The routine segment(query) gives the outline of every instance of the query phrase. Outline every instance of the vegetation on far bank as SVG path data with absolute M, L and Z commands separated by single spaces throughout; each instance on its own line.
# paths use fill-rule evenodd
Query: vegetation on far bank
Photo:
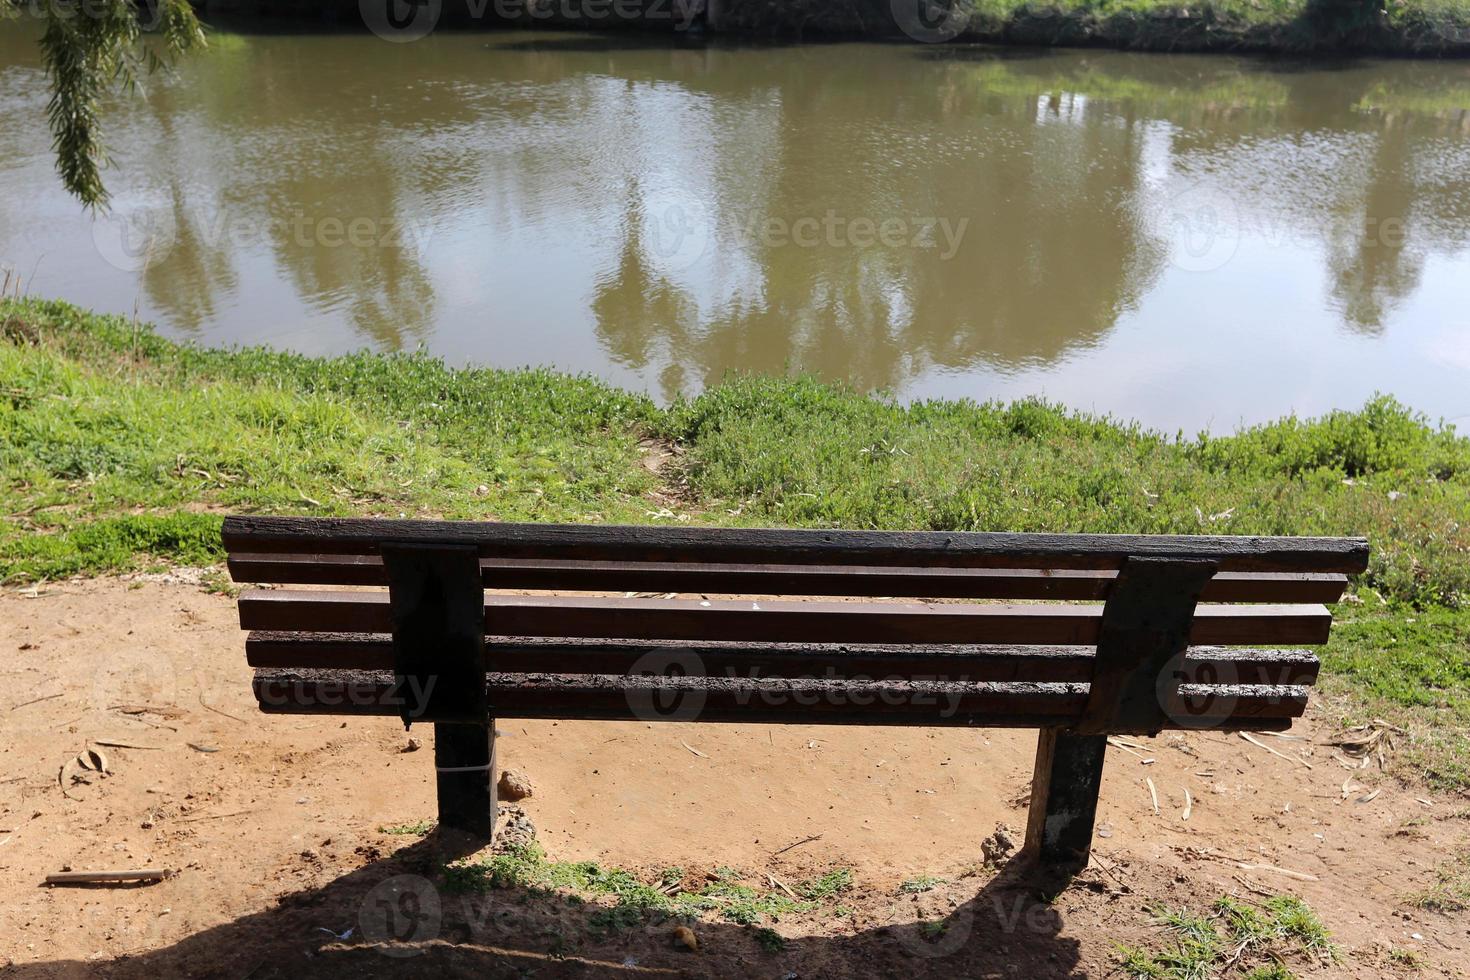
M 0 580 L 11 585 L 73 575 L 123 571 L 165 562 L 211 564 L 222 558 L 217 531 L 224 511 L 597 522 L 687 521 L 692 523 L 913 529 L 1175 533 L 1367 535 L 1373 556 L 1324 654 L 1328 690 L 1345 693 L 1343 720 L 1436 718 L 1411 758 L 1439 786 L 1470 786 L 1462 745 L 1470 718 L 1470 440 L 1385 398 L 1313 421 L 1286 419 L 1224 437 L 1169 435 L 1032 401 L 1004 405 L 951 402 L 897 403 L 804 378 L 738 377 L 669 408 L 595 380 L 541 371 L 453 370 L 426 356 L 361 354 L 326 359 L 255 349 L 222 352 L 173 343 L 123 318 L 94 315 L 65 304 L 27 299 L 0 303 Z M 648 446 L 673 446 L 676 455 L 657 474 L 645 464 Z
M 1163 0 L 953 0 L 958 8 L 970 10 L 964 36 L 990 41 L 1053 45 L 1096 45 L 1164 51 L 1199 50 L 1251 50 L 1290 53 L 1326 53 L 1367 52 L 1409 54 L 1463 54 L 1470 46 L 1470 5 L 1461 0 L 1202 0 L 1191 4 Z
M 970 41 L 1033 46 L 1103 46 L 1160 51 L 1227 50 L 1339 54 L 1368 52 L 1421 55 L 1463 54 L 1470 50 L 1470 4 L 1463 0 L 1198 0 L 1188 3 L 1165 0 L 922 0 L 817 0 L 776 4 L 746 0 L 728 0 L 716 10 L 696 12 L 697 37 L 740 34 L 792 38 L 828 36 Z M 450 0 L 442 5 L 441 26 L 477 29 L 508 27 L 605 29 L 615 25 L 608 17 L 581 16 L 586 8 L 576 3 L 558 10 L 522 11 L 504 18 L 474 13 L 475 6 Z M 318 26 L 325 18 L 348 30 L 362 27 L 357 7 L 323 0 L 294 5 L 293 14 Z M 640 25 L 656 32 L 684 32 L 690 25 L 655 11 L 663 9 L 649 3 Z M 234 16 L 216 21 L 222 29 L 250 29 L 254 18 Z

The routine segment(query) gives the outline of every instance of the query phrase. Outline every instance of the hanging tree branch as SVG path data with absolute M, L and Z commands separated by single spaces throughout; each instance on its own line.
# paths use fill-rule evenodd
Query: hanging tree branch
M 140 75 L 158 70 L 166 61 L 205 45 L 203 30 L 188 0 L 0 0 L 0 12 L 18 15 L 24 11 L 41 16 L 45 24 L 40 44 L 51 87 L 48 115 L 57 169 L 65 188 L 90 209 L 105 208 L 109 197 L 100 172 L 108 163 L 99 117 L 100 103 L 111 90 L 134 91 Z M 151 32 L 161 37 L 163 53 L 144 36 Z

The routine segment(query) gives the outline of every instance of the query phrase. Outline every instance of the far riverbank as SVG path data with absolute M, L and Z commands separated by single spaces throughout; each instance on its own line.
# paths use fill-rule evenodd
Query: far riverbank
M 579 29 L 634 29 L 675 34 L 687 40 L 716 36 L 753 37 L 791 41 L 857 38 L 939 44 L 972 42 L 1029 47 L 1098 47 L 1165 52 L 1231 51 L 1340 57 L 1361 54 L 1438 57 L 1470 55 L 1470 4 L 1463 0 L 1171 0 L 796 0 L 781 4 L 760 0 L 440 0 L 418 5 L 410 16 L 398 19 L 352 0 L 287 3 L 280 0 L 207 0 L 200 4 L 207 17 L 220 18 L 233 29 L 279 29 L 288 24 L 368 28 L 392 41 L 412 40 L 440 28 L 572 27 Z

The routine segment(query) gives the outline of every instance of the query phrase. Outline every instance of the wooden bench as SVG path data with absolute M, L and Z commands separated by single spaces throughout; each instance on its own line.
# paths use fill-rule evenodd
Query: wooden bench
M 1046 865 L 1076 867 L 1087 860 L 1108 734 L 1152 735 L 1166 729 L 1281 730 L 1303 713 L 1319 661 L 1296 645 L 1324 643 L 1347 575 L 1365 570 L 1369 549 L 1363 539 L 768 530 L 506 524 L 390 520 L 229 517 L 222 532 L 235 582 L 336 587 L 244 591 L 238 604 L 257 701 L 266 712 L 383 715 L 434 723 L 440 826 L 488 841 L 494 825 L 494 719 L 511 718 L 1003 727 L 1040 730 L 1024 853 Z M 695 596 L 688 599 L 632 597 L 661 591 Z

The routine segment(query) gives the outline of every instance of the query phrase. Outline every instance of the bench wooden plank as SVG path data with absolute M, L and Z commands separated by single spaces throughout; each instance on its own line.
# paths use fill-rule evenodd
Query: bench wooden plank
M 224 519 L 222 535 L 227 552 L 375 555 L 381 542 L 389 540 L 476 544 L 482 557 L 606 561 L 626 560 L 718 563 L 851 564 L 915 566 L 1116 569 L 1129 557 L 1212 558 L 1225 571 L 1320 572 L 1357 573 L 1367 568 L 1368 544 L 1364 538 L 1230 537 L 1180 535 L 1104 535 L 968 532 L 748 529 L 465 522 L 336 518 L 231 516 Z
M 733 671 L 740 675 L 847 677 L 930 677 L 988 681 L 1088 682 L 1092 677 L 1096 658 L 1089 648 L 1077 646 L 775 644 L 616 640 L 601 638 L 540 639 L 524 637 L 486 637 L 491 664 L 499 673 L 538 672 L 628 674 L 654 654 L 688 658 L 692 654 L 703 673 L 722 677 Z M 246 639 L 246 660 L 251 667 L 391 670 L 394 664 L 391 637 L 383 634 L 254 631 Z M 1180 681 L 1210 684 L 1271 684 L 1312 685 L 1318 677 L 1321 663 L 1311 651 L 1198 647 L 1191 649 L 1177 672 Z
M 929 681 L 869 681 L 805 679 L 530 674 L 487 674 L 487 697 L 493 717 L 574 720 L 712 721 L 752 723 L 1022 727 L 1066 726 L 1080 716 L 1087 698 L 1085 684 L 999 684 Z M 397 715 L 391 672 L 283 670 L 255 670 L 253 688 L 263 712 L 297 714 Z M 1217 705 L 1220 715 L 1189 714 L 1190 704 L 1169 702 L 1185 726 L 1280 731 L 1305 710 L 1309 689 L 1291 686 L 1210 686 L 1210 691 L 1193 690 L 1194 707 Z
M 940 598 L 1102 600 L 1108 597 L 1118 573 L 1114 570 L 949 568 L 767 564 L 750 565 L 667 562 L 627 562 L 481 558 L 481 584 L 488 589 L 526 589 L 576 591 L 629 591 L 808 596 L 908 596 Z M 232 554 L 228 560 L 230 575 L 238 583 L 386 586 L 387 578 L 380 558 L 372 555 L 273 554 Z M 1205 587 L 1203 602 L 1336 603 L 1347 585 L 1347 576 L 1336 573 L 1270 573 L 1221 572 Z
M 719 600 L 614 599 L 590 597 L 489 595 L 485 599 L 486 633 L 521 636 L 815 642 L 1068 644 L 1093 645 L 1097 642 L 1103 606 L 1057 605 L 799 602 Z M 270 590 L 249 590 L 239 596 L 240 621 L 245 630 L 391 632 L 386 593 Z M 1320 644 L 1327 641 L 1332 616 L 1322 605 L 1199 606 L 1189 638 L 1194 645 Z

